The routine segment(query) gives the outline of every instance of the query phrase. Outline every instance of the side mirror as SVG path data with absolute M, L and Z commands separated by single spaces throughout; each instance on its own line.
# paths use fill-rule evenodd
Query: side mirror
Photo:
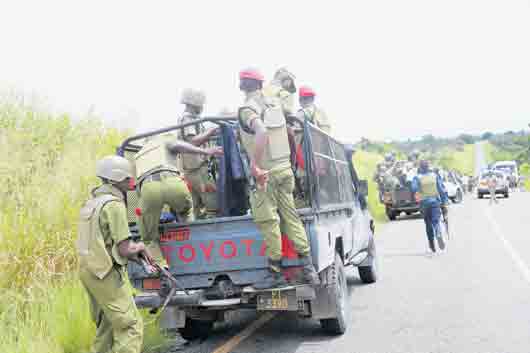
M 358 189 L 358 193 L 362 196 L 366 197 L 368 194 L 368 181 L 366 180 L 360 180 L 359 182 Z

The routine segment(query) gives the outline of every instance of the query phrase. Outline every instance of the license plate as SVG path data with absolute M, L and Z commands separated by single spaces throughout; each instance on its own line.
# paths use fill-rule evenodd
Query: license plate
M 298 311 L 298 306 L 297 299 L 295 290 L 272 290 L 270 291 L 264 292 L 258 295 L 257 302 L 257 306 L 258 310 L 269 311 Z

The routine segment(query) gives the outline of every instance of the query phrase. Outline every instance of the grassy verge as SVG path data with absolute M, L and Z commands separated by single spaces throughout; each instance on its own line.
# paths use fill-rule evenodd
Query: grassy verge
M 463 148 L 459 150 L 446 148 L 441 152 L 441 156 L 438 162 L 441 166 L 447 169 L 456 170 L 463 174 L 470 175 L 474 175 L 475 161 L 475 148 L 474 144 L 468 144 L 463 146 Z
M 353 162 L 360 178 L 368 180 L 368 186 L 369 190 L 368 197 L 368 204 L 372 215 L 377 222 L 386 222 L 387 220 L 385 212 L 385 207 L 379 202 L 377 185 L 373 180 L 373 176 L 375 172 L 377 164 L 383 160 L 382 155 L 372 152 L 361 151 L 356 152 L 353 157 Z
M 95 161 L 103 155 L 111 154 L 124 137 L 121 132 L 106 128 L 96 119 L 86 119 L 75 123 L 66 115 L 52 115 L 16 101 L 0 100 L 0 197 L 0 281 L 0 345 L 2 352 L 19 353 L 39 352 L 44 353 L 75 353 L 88 351 L 95 330 L 91 321 L 86 295 L 76 276 L 77 270 L 77 259 L 74 245 L 77 231 L 77 223 L 79 208 L 97 182 L 94 172 Z M 152 346 L 159 345 L 162 337 L 148 325 L 146 343 Z

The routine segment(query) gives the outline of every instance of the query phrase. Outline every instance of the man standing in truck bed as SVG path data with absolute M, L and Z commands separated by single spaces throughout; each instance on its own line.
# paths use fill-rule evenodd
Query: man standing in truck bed
M 141 213 L 139 221 L 140 231 L 143 240 L 150 242 L 148 248 L 158 264 L 165 266 L 166 262 L 160 249 L 159 236 L 159 225 L 161 213 L 164 205 L 168 205 L 173 213 L 178 216 L 180 222 L 188 222 L 193 220 L 193 203 L 191 194 L 181 174 L 176 165 L 176 157 L 177 153 L 199 154 L 211 156 L 223 154 L 220 148 L 200 148 L 184 141 L 178 140 L 171 134 L 152 136 L 135 156 L 137 184 L 140 197 L 140 205 Z
M 209 172 L 209 160 L 200 155 L 196 154 L 183 153 L 181 156 L 182 162 L 182 166 L 186 179 L 191 185 L 191 191 L 195 218 L 214 218 L 217 214 L 217 199 L 216 184 Z M 195 89 L 188 88 L 183 91 L 181 98 L 181 103 L 185 105 L 185 110 L 178 122 L 180 124 L 190 123 L 199 119 L 204 107 L 205 100 L 205 96 L 203 92 Z M 206 129 L 203 124 L 197 124 L 184 127 L 179 130 L 179 139 L 183 140 L 197 147 L 203 146 L 207 146 L 210 138 L 216 133 L 217 129 L 215 128 Z
M 276 101 L 268 101 L 262 91 L 264 78 L 258 70 L 251 68 L 239 72 L 240 90 L 245 93 L 245 101 L 239 109 L 238 114 L 242 144 L 249 157 L 252 175 L 255 179 L 257 186 L 256 190 L 251 191 L 250 199 L 254 220 L 260 231 L 264 235 L 269 258 L 269 274 L 262 283 L 258 283 L 254 287 L 258 289 L 263 289 L 284 286 L 286 282 L 281 272 L 281 261 L 282 257 L 280 219 L 288 237 L 293 243 L 304 265 L 303 271 L 304 281 L 310 284 L 318 284 L 319 280 L 311 259 L 310 248 L 305 230 L 296 210 L 293 195 L 295 183 L 290 161 L 290 151 L 287 133 L 286 121 L 280 103 Z

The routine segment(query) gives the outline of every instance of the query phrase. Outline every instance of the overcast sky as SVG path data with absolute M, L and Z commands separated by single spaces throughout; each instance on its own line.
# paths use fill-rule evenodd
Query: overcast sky
M 318 104 L 326 110 L 335 127 L 336 136 L 345 141 L 354 141 L 363 136 L 380 139 L 417 137 L 428 133 L 444 135 L 491 130 L 523 129 L 530 120 L 530 0 L 457 0 L 271 1 L 39 1 L 3 0 L 0 4 L 0 87 L 38 95 L 43 98 L 55 109 L 80 115 L 92 108 L 107 121 L 122 127 L 131 127 L 139 131 L 174 124 L 183 107 L 177 103 L 179 94 L 184 87 L 203 88 L 207 95 L 206 113 L 216 114 L 223 107 L 235 108 L 243 99 L 238 89 L 237 74 L 240 68 L 251 65 L 259 67 L 269 79 L 277 67 L 286 66 L 297 75 L 297 84 L 311 84 L 317 92 Z

